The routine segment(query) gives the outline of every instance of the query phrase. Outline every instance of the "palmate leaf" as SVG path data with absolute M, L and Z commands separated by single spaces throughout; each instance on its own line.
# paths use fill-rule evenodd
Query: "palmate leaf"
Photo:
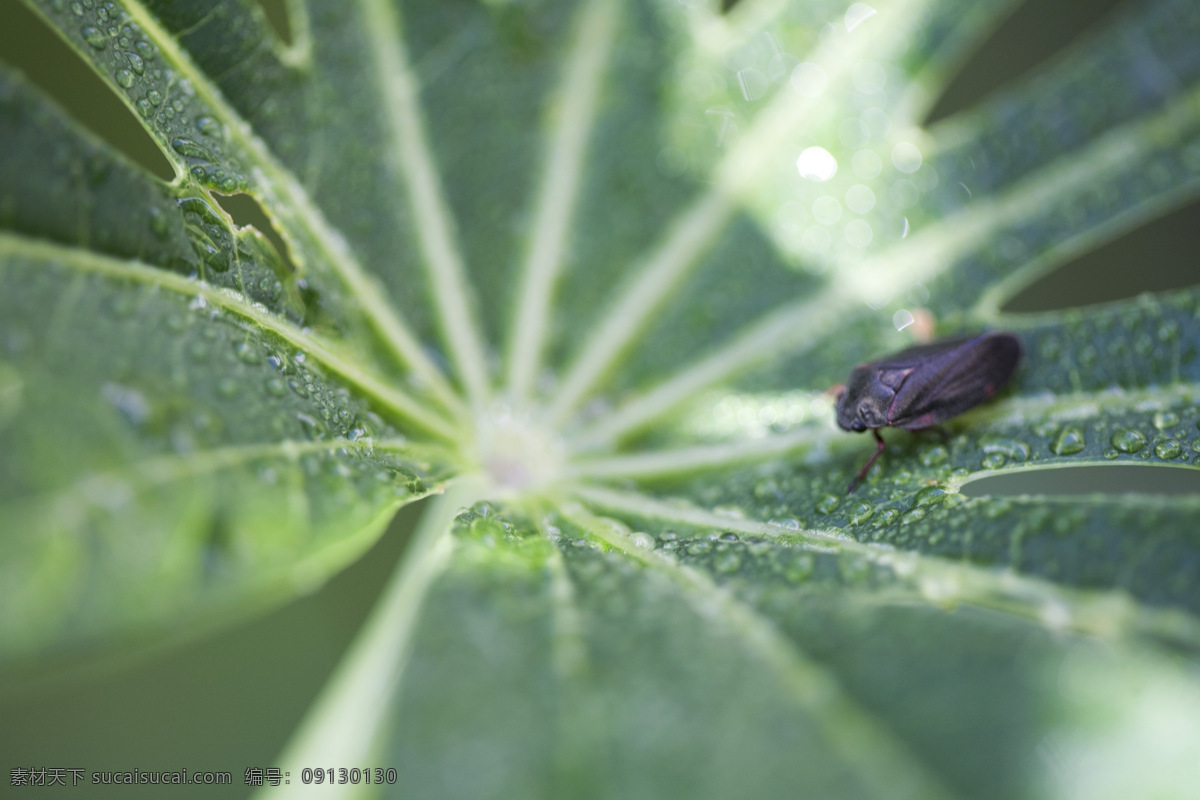
M 1004 301 L 1062 262 L 1193 198 L 1200 189 L 1200 12 L 1187 0 L 1132 5 L 1031 77 L 974 109 L 924 129 L 919 123 L 964 53 L 998 22 L 1001 6 L 933 0 L 860 4 L 743 0 L 727 15 L 708 2 L 293 2 L 286 45 L 249 2 L 44 2 L 29 2 L 136 113 L 177 173 L 171 184 L 146 176 L 8 68 L 0 81 L 0 658 L 25 662 L 204 619 L 220 624 L 295 596 L 362 553 L 398 506 L 437 491 L 385 596 L 286 756 L 294 792 L 303 766 L 392 766 L 399 782 L 375 789 L 398 796 L 848 797 L 1185 796 L 1197 782 L 1200 630 L 1200 502 L 1193 497 L 968 497 L 962 487 L 982 474 L 1111 462 L 1192 467 L 1200 441 L 1200 295 L 1194 287 L 1043 315 L 1002 315 Z M 843 492 L 871 445 L 835 430 L 826 389 L 857 363 L 912 341 L 903 321 L 924 308 L 945 332 L 1004 326 L 1022 335 L 1026 358 L 1001 399 L 946 426 L 944 438 L 892 434 L 888 454 L 856 495 Z M 286 253 L 225 215 L 222 194 L 255 198 L 281 233 Z

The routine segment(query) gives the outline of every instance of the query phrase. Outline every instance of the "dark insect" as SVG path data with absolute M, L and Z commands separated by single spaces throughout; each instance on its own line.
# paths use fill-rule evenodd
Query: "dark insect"
M 948 340 L 910 348 L 873 362 L 856 366 L 835 400 L 837 423 L 844 430 L 860 432 L 870 429 L 877 442 L 876 450 L 849 485 L 847 495 L 854 491 L 886 447 L 878 429 L 890 426 L 912 431 L 931 427 L 964 412 L 994 396 L 1014 372 L 1021 354 L 1020 340 L 1012 333 L 992 332 L 970 337 Z

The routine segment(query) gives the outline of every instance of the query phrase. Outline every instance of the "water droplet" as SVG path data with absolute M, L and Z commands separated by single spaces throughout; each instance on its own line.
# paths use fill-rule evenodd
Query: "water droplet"
M 889 524 L 899 518 L 901 513 L 899 509 L 893 506 L 889 506 L 882 509 L 878 512 L 878 523 L 884 525 Z
M 106 47 L 108 39 L 106 35 L 98 28 L 91 26 L 84 26 L 81 30 L 81 34 L 85 41 L 92 47 L 97 50 L 102 50 Z
M 1000 469 L 1005 466 L 1007 462 L 1007 456 L 1000 452 L 994 452 L 986 455 L 982 460 L 982 468 L 990 470 Z
M 83 16 L 84 12 L 84 9 L 81 3 L 76 0 L 70 4 L 70 8 L 73 13 L 77 16 Z
M 984 436 L 980 441 L 980 449 L 987 454 L 999 454 L 1018 462 L 1027 460 L 1031 452 L 1029 446 L 1023 442 L 1011 438 L 990 434 Z
M 241 361 L 248 364 L 257 364 L 260 360 L 260 354 L 257 348 L 251 343 L 244 341 L 240 341 L 234 345 L 235 352 Z
M 947 500 L 948 494 L 945 489 L 937 486 L 931 486 L 922 489 L 915 495 L 915 507 L 925 507 L 939 504 Z
M 153 59 L 157 53 L 155 46 L 148 41 L 140 40 L 134 43 L 134 48 L 143 58 L 148 61 Z
M 785 568 L 785 576 L 788 581 L 792 583 L 800 583 L 806 580 L 812 575 L 815 565 L 815 558 L 809 553 L 801 553 Z
M 147 99 L 143 98 L 134 103 L 140 115 L 145 118 L 149 118 L 153 113 L 153 107 Z
M 875 511 L 873 506 L 865 502 L 861 502 L 853 508 L 850 517 L 850 524 L 857 525 L 864 523 L 874 515 Z
M 928 448 L 921 453 L 920 458 L 922 464 L 927 467 L 932 467 L 946 462 L 949 457 L 948 449 L 941 445 L 935 445 Z
M 1153 420 L 1155 427 L 1161 430 L 1176 427 L 1179 423 L 1179 418 L 1177 414 L 1170 412 L 1166 412 L 1160 411 L 1155 414 Z
M 199 341 L 193 341 L 187 346 L 187 351 L 190 358 L 198 362 L 206 361 L 210 354 L 210 348 L 205 342 Z
M 1102 454 L 1105 459 L 1112 460 L 1118 458 L 1120 454 L 1114 447 L 1109 447 L 1104 450 Z
M 159 207 L 151 206 L 148 210 L 149 224 L 151 231 L 159 240 L 166 240 L 169 231 L 167 219 Z
M 183 138 L 176 138 L 171 141 L 171 145 L 174 150 L 181 155 L 187 157 L 200 159 L 206 161 L 212 161 L 214 156 L 203 146 L 191 139 Z
M 203 135 L 210 137 L 218 137 L 221 133 L 221 125 L 217 120 L 210 116 L 201 116 L 196 119 L 195 124 L 198 131 Z
M 322 423 L 307 414 L 297 412 L 296 416 L 302 427 L 306 436 L 311 440 L 315 440 L 323 438 L 325 429 Z
M 653 549 L 655 544 L 655 539 L 646 532 L 637 531 L 630 533 L 630 539 L 635 546 L 644 549 Z
M 816 509 L 819 513 L 828 514 L 835 510 L 841 504 L 841 498 L 835 495 L 826 495 L 816 504 Z
M 1033 427 L 1033 432 L 1038 436 L 1044 438 L 1048 438 L 1054 435 L 1058 429 L 1058 424 L 1051 420 L 1046 420 L 1036 423 Z
M 236 380 L 226 376 L 218 381 L 216 388 L 218 395 L 224 398 L 231 398 L 237 395 L 238 389 L 238 384 Z
M 115 79 L 120 86 L 127 89 L 131 87 L 135 80 L 133 72 L 128 69 L 123 68 L 116 71 Z
M 162 104 L 163 100 L 161 92 L 157 89 L 152 89 L 146 93 L 146 99 L 152 106 L 156 107 Z
M 1057 455 L 1063 456 L 1075 454 L 1083 450 L 1086 444 L 1083 432 L 1077 426 L 1067 426 L 1050 445 L 1050 450 Z
M 1123 429 L 1115 432 L 1110 439 L 1111 445 L 1121 452 L 1128 453 L 1136 453 L 1146 446 L 1147 442 L 1146 437 L 1138 431 L 1127 429 Z
M 133 388 L 109 382 L 104 384 L 101 388 L 101 394 L 131 425 L 140 426 L 149 418 L 151 412 L 149 404 L 141 392 Z
M 728 550 L 717 556 L 713 561 L 713 568 L 715 572 L 728 574 L 736 571 L 741 568 L 741 554 L 735 550 Z
M 125 55 L 130 67 L 135 74 L 139 75 L 144 74 L 144 61 L 142 57 L 136 53 L 128 52 Z
M 1154 453 L 1156 457 L 1166 460 L 1170 460 L 1178 458 L 1182 453 L 1182 447 L 1180 443 L 1172 438 L 1158 443 L 1154 447 Z

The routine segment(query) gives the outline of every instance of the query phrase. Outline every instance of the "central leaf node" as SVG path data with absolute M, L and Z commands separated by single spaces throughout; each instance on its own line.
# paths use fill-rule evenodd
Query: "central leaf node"
M 536 415 L 527 409 L 515 409 L 505 404 L 496 404 L 481 418 L 477 427 L 480 463 L 495 486 L 517 493 L 535 491 L 563 478 L 565 463 L 565 448 L 557 433 L 535 422 Z

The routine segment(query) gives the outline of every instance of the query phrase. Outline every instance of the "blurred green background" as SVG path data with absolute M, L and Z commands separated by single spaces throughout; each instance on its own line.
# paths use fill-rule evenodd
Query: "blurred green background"
M 245 797 L 252 791 L 242 784 L 246 767 L 275 767 L 278 754 L 355 633 L 399 558 L 423 504 L 402 511 L 376 546 L 350 568 L 315 593 L 265 616 L 213 635 L 184 633 L 170 642 L 122 642 L 107 650 L 63 656 L 56 664 L 16 665 L 0 671 L 0 735 L 1 795 L 17 794 L 6 773 L 13 767 L 79 767 L 88 770 L 215 770 L 233 773 L 230 787 L 188 787 L 171 795 L 219 798 Z M 1010 301 L 1006 311 L 1031 312 L 1099 302 L 1198 283 L 1196 255 L 1200 250 L 1200 204 L 1191 204 L 1062 267 Z M 147 170 L 168 181 L 173 177 L 167 163 L 135 118 L 57 36 L 19 3 L 0 3 L 0 59 L 22 70 L 94 133 L 114 144 Z M 970 57 L 929 116 L 931 123 L 964 109 L 1047 60 L 1118 5 L 1117 0 L 1031 0 L 1020 7 L 981 49 Z M 1168 493 L 1200 491 L 1200 470 L 1112 466 L 990 477 L 969 485 L 968 494 L 1046 492 L 1047 480 L 1056 480 L 1055 493 L 1141 491 Z M 160 787 L 86 787 L 65 790 L 27 789 L 29 796 L 162 797 Z M 221 199 L 235 220 L 275 235 L 261 210 L 245 197 Z M 282 0 L 262 4 L 276 28 L 287 36 Z

